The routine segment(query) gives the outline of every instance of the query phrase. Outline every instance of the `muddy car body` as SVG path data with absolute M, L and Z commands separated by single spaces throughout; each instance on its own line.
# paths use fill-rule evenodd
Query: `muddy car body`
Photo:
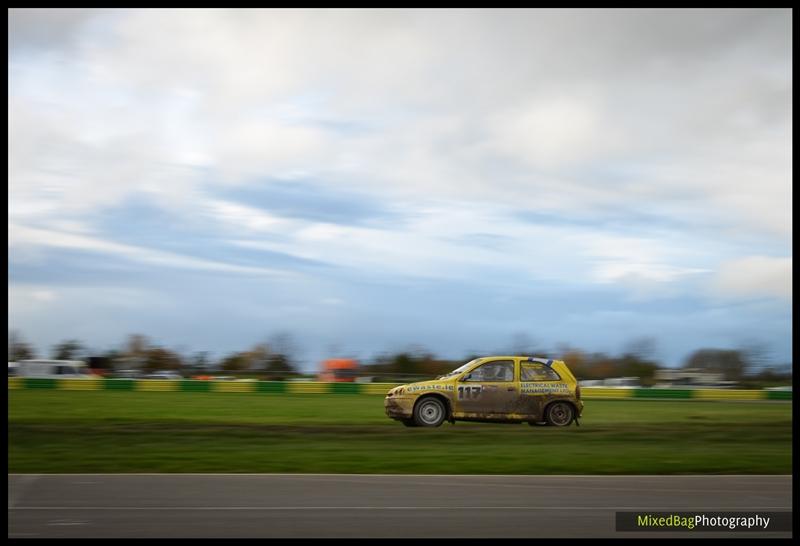
M 566 426 L 578 420 L 582 413 L 583 406 L 577 381 L 563 361 L 523 356 L 491 356 L 473 360 L 451 372 L 434 380 L 403 385 L 390 390 L 385 399 L 386 415 L 409 426 L 437 427 L 446 421 L 472 421 L 544 424 L 555 426 Z

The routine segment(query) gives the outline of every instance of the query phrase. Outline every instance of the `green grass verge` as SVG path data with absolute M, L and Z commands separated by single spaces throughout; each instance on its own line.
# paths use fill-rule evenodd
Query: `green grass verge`
M 382 396 L 361 396 L 172 392 L 82 392 L 9 390 L 9 472 L 278 472 L 542 474 L 791 473 L 791 402 L 769 402 L 606 400 L 587 400 L 581 426 L 564 429 L 518 425 L 459 423 L 435 429 L 408 429 L 384 416 Z

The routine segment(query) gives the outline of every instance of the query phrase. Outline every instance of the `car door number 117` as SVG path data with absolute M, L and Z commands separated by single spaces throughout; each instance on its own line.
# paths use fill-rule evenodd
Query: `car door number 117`
M 458 399 L 473 399 L 478 398 L 482 390 L 481 386 L 458 386 Z

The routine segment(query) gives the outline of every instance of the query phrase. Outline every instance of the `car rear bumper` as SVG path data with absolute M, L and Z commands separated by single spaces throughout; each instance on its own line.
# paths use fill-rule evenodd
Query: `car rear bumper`
M 410 398 L 395 396 L 391 397 L 387 396 L 384 403 L 386 415 L 393 419 L 399 420 L 408 419 L 413 416 L 413 409 L 414 399 Z

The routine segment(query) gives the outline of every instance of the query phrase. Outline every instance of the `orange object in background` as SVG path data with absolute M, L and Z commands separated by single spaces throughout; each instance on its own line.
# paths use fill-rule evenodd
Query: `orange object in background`
M 354 382 L 358 374 L 359 365 L 357 361 L 353 359 L 328 359 L 322 362 L 322 369 L 319 375 L 319 380 L 327 382 Z

